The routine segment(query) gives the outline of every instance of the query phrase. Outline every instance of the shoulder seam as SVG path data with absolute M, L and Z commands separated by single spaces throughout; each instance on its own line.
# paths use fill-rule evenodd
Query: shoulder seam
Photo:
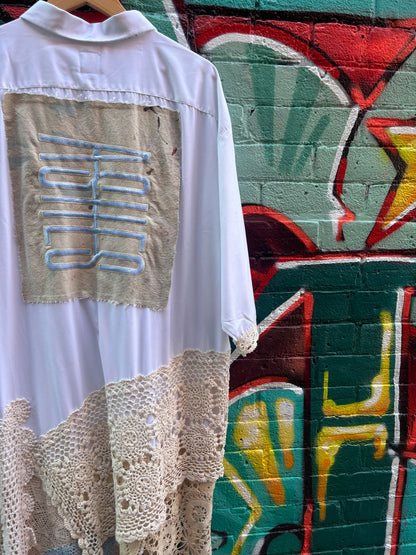
M 155 93 L 125 89 L 112 89 L 108 88 L 100 89 L 92 89 L 87 91 L 73 86 L 60 83 L 59 85 L 54 84 L 30 85 L 23 87 L 9 86 L 0 84 L 0 92 L 9 93 L 27 92 L 29 90 L 34 90 L 41 91 L 45 89 L 56 89 L 65 91 L 69 90 L 73 91 L 95 93 L 107 92 L 108 93 L 121 93 L 134 94 L 149 97 L 158 98 L 177 104 L 183 105 L 198 111 L 217 120 L 219 119 L 215 114 L 204 108 L 195 105 L 187 101 L 170 98 Z

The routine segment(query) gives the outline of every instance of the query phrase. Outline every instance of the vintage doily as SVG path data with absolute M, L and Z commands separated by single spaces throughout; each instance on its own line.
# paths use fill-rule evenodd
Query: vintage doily
M 122 555 L 136 555 L 148 553 L 209 553 L 212 492 L 216 479 L 224 473 L 222 464 L 227 421 L 229 365 L 229 353 L 187 351 L 148 376 L 110 384 L 88 396 L 82 407 L 54 429 L 39 438 L 23 426 L 31 409 L 27 400 L 17 400 L 10 404 L 0 425 L 0 492 L 2 552 L 6 555 L 36 554 L 77 540 L 83 555 L 103 555 L 102 544 L 115 535 Z M 176 545 L 171 552 L 166 545 Z

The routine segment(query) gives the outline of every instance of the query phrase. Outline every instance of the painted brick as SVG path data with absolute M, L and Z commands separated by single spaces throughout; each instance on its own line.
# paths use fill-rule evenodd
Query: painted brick
M 391 164 L 386 158 L 384 154 L 378 146 L 374 146 L 364 147 L 352 146 L 349 151 L 347 170 L 345 176 L 345 183 L 352 183 L 363 182 L 371 188 L 373 185 L 390 183 L 394 179 L 396 172 Z M 317 158 L 315 167 L 317 172 L 328 172 L 327 168 L 330 161 L 332 163 L 335 158 L 337 149 L 335 147 L 331 148 L 326 146 L 323 146 L 317 149 Z
M 314 351 L 321 353 L 325 352 L 328 353 L 349 354 L 353 351 L 355 352 L 356 323 L 347 323 L 337 326 L 334 330 L 334 326 L 330 325 L 321 325 L 314 327 L 314 332 L 313 347 Z M 379 334 L 379 326 L 377 326 L 377 331 Z
M 240 189 L 240 195 L 242 204 L 260 204 L 261 200 L 261 189 L 259 184 L 255 182 L 251 181 L 240 181 L 239 185 Z
M 172 2 L 131 0 L 125 7 L 141 9 L 158 29 L 174 40 L 187 40 L 215 64 L 221 77 L 232 120 L 242 203 L 263 206 L 269 213 L 259 215 L 257 235 L 249 239 L 253 284 L 263 283 L 257 294 L 258 322 L 275 312 L 274 327 L 262 336 L 258 350 L 231 367 L 231 382 L 242 396 L 230 405 L 225 459 L 234 469 L 232 477 L 225 475 L 217 483 L 214 496 L 212 546 L 217 555 L 264 553 L 286 555 L 414 555 L 416 551 L 416 477 L 411 459 L 397 482 L 391 469 L 401 448 L 415 450 L 416 341 L 407 328 L 407 320 L 416 323 L 416 236 L 414 183 L 416 178 L 415 137 L 416 44 L 414 40 L 416 2 L 393 0 L 228 0 Z M 238 434 L 234 433 L 247 404 L 262 403 L 267 409 Z M 391 344 L 383 349 L 382 312 L 391 315 Z M 388 194 L 392 195 L 392 217 L 401 225 L 391 226 L 385 218 Z M 201 33 L 210 33 L 217 42 L 216 48 L 204 49 Z M 313 511 L 311 537 L 304 525 L 304 509 Z M 398 552 L 389 549 L 391 526 L 398 539 Z M 301 287 L 308 301 L 291 298 Z M 378 395 L 386 395 L 387 402 L 377 411 Z M 279 476 L 286 501 L 278 500 Z M 382 133 L 376 118 L 388 120 Z M 395 426 L 400 418 L 401 446 Z M 327 443 L 318 444 L 324 430 Z M 395 496 L 397 517 L 392 523 Z M 400 181 L 409 178 L 407 189 Z
M 376 518 L 381 521 L 385 518 L 386 506 L 387 502 L 385 498 L 376 496 L 371 498 L 366 498 L 360 497 L 356 499 L 347 499 L 343 504 L 343 512 L 346 522 L 364 521 L 363 522 L 368 520 L 370 514 L 372 518 Z
M 305 214 L 309 216 L 308 229 L 315 229 L 311 237 L 316 237 L 318 231 L 320 219 L 327 217 L 330 206 L 325 193 L 319 185 L 308 185 L 305 183 L 297 183 L 294 178 L 294 182 L 268 182 L 263 185 L 261 189 L 261 202 L 288 216 L 297 223 L 299 221 L 305 221 Z
M 392 483 L 391 474 L 396 413 L 399 409 L 404 423 L 406 408 L 395 396 L 407 386 L 398 387 L 397 326 L 390 329 L 392 343 L 383 349 L 381 315 L 388 312 L 393 323 L 401 309 L 399 291 L 416 283 L 413 263 L 393 257 L 416 249 L 414 223 L 408 222 L 390 234 L 380 227 L 386 236 L 370 248 L 369 235 L 383 224 L 380 215 L 399 168 L 366 125 L 370 118 L 393 118 L 413 128 L 416 55 L 400 58 L 400 48 L 411 39 L 413 24 L 403 21 L 379 25 L 376 20 L 365 18 L 396 13 L 416 17 L 416 4 L 412 9 L 382 0 L 333 4 L 320 2 L 260 1 L 253 21 L 251 49 L 229 45 L 229 61 L 235 64 L 235 74 L 228 80 L 226 93 L 235 105 L 240 104 L 243 111 L 234 111 L 239 128 L 237 161 L 244 183 L 259 183 L 252 193 L 257 204 L 259 188 L 261 204 L 297 223 L 318 246 L 320 258 L 299 248 L 299 257 L 308 256 L 310 263 L 286 262 L 294 255 L 293 246 L 288 244 L 284 262 L 279 244 L 276 253 L 277 271 L 258 299 L 260 321 L 301 287 L 310 292 L 313 303 L 312 313 L 304 313 L 302 326 L 310 326 L 311 352 L 306 339 L 309 331 L 279 323 L 281 332 L 264 340 L 261 356 L 251 355 L 260 375 L 266 367 L 276 377 L 285 364 L 294 366 L 290 380 L 300 379 L 302 396 L 311 404 L 304 406 L 304 425 L 295 419 L 292 425 L 306 437 L 304 487 L 311 492 L 315 503 L 311 548 L 302 553 L 336 555 L 390 555 L 385 549 L 390 528 L 387 524 Z M 411 553 L 414 545 L 414 485 L 410 473 L 403 506 L 400 553 Z M 317 442 L 324 429 L 336 452 L 328 470 L 325 519 L 319 514 L 325 466 L 319 466 Z M 272 553 L 301 553 L 301 546 L 291 543 L 287 534 L 269 544 Z M 332 183 L 344 143 L 348 145 L 342 185 Z M 401 204 L 395 214 L 408 210 L 416 200 L 399 187 L 397 197 Z M 276 461 L 283 470 L 282 449 L 276 449 L 265 460 L 265 469 L 271 472 Z M 257 245 L 258 259 L 252 258 L 254 271 L 273 267 L 274 261 L 263 258 Z M 275 439 L 284 423 L 270 419 L 268 434 Z M 358 103 L 364 111 L 353 129 L 354 113 L 351 107 Z M 254 551 L 251 535 L 259 542 L 255 525 L 248 539 L 246 555 Z M 415 360 L 412 343 L 402 344 L 403 353 L 410 350 L 409 362 Z M 301 367 L 310 372 L 310 381 L 303 383 L 298 374 Z M 274 506 L 264 498 L 263 510 L 271 517 Z M 388 397 L 378 410 L 377 391 Z M 295 341 L 279 344 L 278 338 L 292 335 Z M 277 10 L 274 18 L 271 10 L 263 20 L 260 9 Z M 306 345 L 303 361 L 296 349 Z M 328 391 L 324 389 L 324 373 L 328 370 Z M 335 417 L 328 406 L 346 414 Z M 242 73 L 247 87 L 240 90 Z M 261 33 L 266 39 L 261 47 L 258 37 Z M 324 405 L 325 394 L 334 405 Z M 278 17 L 280 9 L 291 17 Z M 236 52 L 244 56 L 236 63 Z M 329 56 L 319 61 L 319 53 Z M 248 374 L 249 362 L 242 372 Z M 390 256 L 384 263 L 382 254 Z
M 374 460 L 373 467 L 364 472 L 353 472 L 355 459 L 353 451 L 358 451 L 357 444 L 350 446 L 345 443 L 342 448 L 346 457 L 351 470 L 343 475 L 337 472 L 335 467 L 333 467 L 333 472 L 330 476 L 328 482 L 328 499 L 337 499 L 341 496 L 348 498 L 360 496 L 368 497 L 371 492 L 380 494 L 381 488 L 390 483 L 390 474 L 387 469 L 383 470 L 378 469 L 382 463 Z M 374 451 L 374 447 L 368 445 L 365 449 Z M 341 459 L 338 464 L 344 466 Z M 346 490 L 346 484 L 348 484 L 348 490 Z M 378 521 L 378 525 L 383 524 Z M 360 527 L 365 526 L 360 523 Z
M 405 252 L 414 251 L 416 243 L 416 229 L 415 222 L 409 222 L 404 226 L 397 230 L 394 234 L 389 236 L 382 240 L 381 244 L 384 250 L 388 250 L 392 249 L 398 253 L 396 254 L 400 254 L 400 252 Z
M 331 533 L 334 534 L 332 544 L 334 548 L 339 548 L 345 550 L 346 548 L 355 547 L 357 544 L 360 545 L 360 549 L 367 548 L 381 548 L 381 545 L 377 546 L 374 545 L 374 538 L 380 537 L 383 527 L 383 522 L 369 523 L 341 526 L 337 527 L 331 526 Z M 313 537 L 313 553 L 319 553 L 327 548 L 327 531 L 322 528 L 316 528 Z
M 355 352 L 363 354 L 368 352 L 369 346 L 376 344 L 380 344 L 381 338 L 381 332 L 379 324 L 364 324 L 358 323 L 357 330 L 357 342 Z
M 351 548 L 344 550 L 344 554 L 347 555 L 384 555 L 385 551 L 385 547 L 383 546 L 378 546 L 380 547 L 358 548 Z M 402 553 L 402 549 L 401 547 L 400 553 Z
M 254 145 L 236 145 L 235 149 L 238 166 L 238 174 L 244 180 L 251 180 L 256 181 L 260 179 L 264 182 L 267 181 L 277 181 L 279 178 L 279 162 L 282 158 L 284 151 L 295 161 L 298 151 L 298 146 L 288 145 L 272 144 L 269 152 L 267 145 L 252 144 Z M 290 177 L 284 181 L 298 184 L 300 180 L 306 182 L 313 181 L 314 176 L 313 163 L 313 157 L 309 156 L 302 167 L 300 172 Z
M 262 0 L 260 5 L 262 9 L 290 10 L 318 12 L 349 13 L 364 15 L 373 17 L 375 9 L 375 0 L 353 0 L 347 4 L 341 0 L 332 1 L 330 2 L 323 0 L 315 1 L 317 0 Z
M 400 554 L 403 555 L 413 555 L 415 552 L 416 554 L 416 543 L 410 544 L 406 544 L 402 543 L 400 546 Z
M 339 323 L 345 323 L 345 321 L 350 321 L 350 314 L 349 305 L 351 296 L 351 292 L 321 292 L 320 294 L 321 302 L 314 306 L 314 320 L 318 323 L 330 323 L 334 324 Z
M 385 309 L 390 306 L 391 306 L 393 297 L 389 291 L 383 290 L 379 290 L 374 292 L 366 291 L 355 291 L 351 293 L 351 316 L 354 321 L 360 321 L 368 323 L 375 322 L 379 322 L 381 310 Z
M 402 531 L 406 536 L 406 541 L 410 543 L 415 543 L 416 541 L 416 518 L 406 518 L 402 525 Z
M 329 111 L 327 107 L 320 106 L 296 107 L 286 107 L 273 105 L 269 106 L 259 106 L 255 109 L 251 108 L 247 118 L 251 138 L 253 142 L 281 142 L 285 144 L 293 144 L 305 147 L 311 145 L 338 146 L 350 112 L 350 108 L 342 107 L 331 107 Z
M 328 500 L 326 504 L 326 515 L 325 522 L 326 526 L 339 523 L 342 518 L 342 510 L 340 502 L 335 500 Z M 316 507 L 315 514 L 315 519 L 319 521 L 319 512 Z
M 321 372 L 327 371 L 336 373 L 337 386 L 351 386 L 351 373 L 356 374 L 355 370 L 359 368 L 359 374 L 354 381 L 354 386 L 361 384 L 364 386 L 378 371 L 380 363 L 380 356 L 376 355 L 358 355 L 354 354 L 345 356 L 337 355 L 313 357 L 318 364 Z M 376 367 L 376 372 L 373 371 Z

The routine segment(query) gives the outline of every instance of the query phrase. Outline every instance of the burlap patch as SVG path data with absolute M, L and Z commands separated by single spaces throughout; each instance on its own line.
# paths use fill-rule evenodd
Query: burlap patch
M 77 298 L 88 298 L 161 310 L 165 308 L 168 300 L 178 229 L 181 147 L 180 114 L 166 108 L 119 103 L 65 100 L 43 95 L 9 93 L 4 96 L 3 105 L 12 184 L 16 231 L 19 246 L 23 297 L 26 302 L 59 302 Z

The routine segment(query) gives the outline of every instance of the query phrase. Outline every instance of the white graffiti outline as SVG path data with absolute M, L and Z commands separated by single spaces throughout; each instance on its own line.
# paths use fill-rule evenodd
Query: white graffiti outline
M 275 265 L 276 269 L 290 269 L 302 266 L 327 265 L 334 264 L 366 263 L 373 262 L 405 263 L 412 264 L 416 264 L 416 256 L 411 256 L 407 257 L 405 256 L 386 254 L 387 255 L 367 256 L 357 256 L 351 255 L 350 257 L 346 256 L 318 259 L 303 258 L 298 260 L 292 260 L 277 262 Z
M 165 10 L 166 14 L 169 19 L 175 34 L 177 40 L 180 45 L 188 49 L 190 48 L 183 29 L 180 20 L 178 13 L 174 4 L 172 0 L 162 0 Z
M 405 292 L 403 288 L 400 288 L 397 293 L 397 298 L 395 320 L 395 365 L 393 382 L 394 380 L 394 416 L 395 420 L 394 437 L 394 443 L 397 445 L 400 441 L 400 420 L 399 409 L 400 379 L 402 340 L 402 327 L 403 311 Z
M 262 322 L 258 324 L 258 331 L 260 335 L 268 328 L 277 320 L 281 318 L 283 314 L 289 310 L 301 297 L 305 293 L 305 289 L 301 288 L 293 295 L 283 303 L 273 310 Z M 240 355 L 240 353 L 236 348 L 231 355 L 231 363 L 235 361 Z
M 328 183 L 327 198 L 335 208 L 330 212 L 330 216 L 332 224 L 332 229 L 334 237 L 336 237 L 339 220 L 345 216 L 345 211 L 341 203 L 336 197 L 334 193 L 335 181 L 340 162 L 345 148 L 346 143 L 356 122 L 360 112 L 359 106 L 355 104 L 352 108 L 341 137 L 333 163 Z
M 335 78 L 311 62 L 311 60 L 290 47 L 271 38 L 253 34 L 237 33 L 225 33 L 206 42 L 201 49 L 201 53 L 205 54 L 222 45 L 232 42 L 241 42 L 264 46 L 281 54 L 290 59 L 298 65 L 314 73 L 338 98 L 342 106 L 346 107 L 351 106 L 351 99 L 345 90 Z
M 386 525 L 385 548 L 384 555 L 389 555 L 391 552 L 393 546 L 391 544 L 393 530 L 394 518 L 394 510 L 396 502 L 396 493 L 398 477 L 399 461 L 399 456 L 394 456 L 392 463 L 392 475 L 389 490 L 388 505 L 386 517 Z

